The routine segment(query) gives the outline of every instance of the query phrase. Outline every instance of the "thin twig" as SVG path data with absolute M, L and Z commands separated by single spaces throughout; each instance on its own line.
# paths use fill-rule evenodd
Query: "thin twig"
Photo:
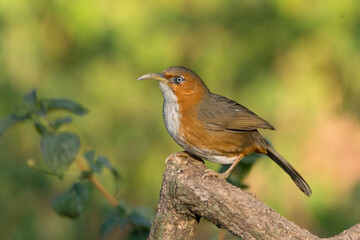
M 98 190 L 109 202 L 112 206 L 116 207 L 118 204 L 118 203 L 115 198 L 111 195 L 99 181 L 94 174 L 91 174 L 88 178 L 92 183 Z M 86 172 L 90 170 L 80 158 L 76 158 L 76 161 L 75 159 L 77 166 L 82 170 L 80 171 Z
M 225 238 L 226 230 L 224 229 L 220 229 L 218 235 L 218 240 L 225 240 Z

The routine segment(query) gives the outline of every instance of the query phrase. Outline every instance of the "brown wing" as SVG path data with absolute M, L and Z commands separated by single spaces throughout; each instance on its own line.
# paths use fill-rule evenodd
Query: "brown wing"
M 259 128 L 264 129 L 270 129 L 274 130 L 274 127 L 251 111 L 245 107 L 231 100 L 216 94 L 211 93 L 211 96 L 203 100 L 204 101 L 201 105 L 198 117 L 205 123 L 205 127 L 210 130 L 218 131 L 222 131 L 226 130 L 231 131 L 240 131 L 255 130 Z

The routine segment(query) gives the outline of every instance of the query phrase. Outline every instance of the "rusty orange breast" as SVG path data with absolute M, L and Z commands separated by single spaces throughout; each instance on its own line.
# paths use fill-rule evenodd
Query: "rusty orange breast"
M 211 161 L 218 156 L 223 156 L 229 158 L 229 163 L 231 163 L 240 153 L 249 152 L 249 153 L 254 151 L 252 142 L 248 132 L 239 133 L 224 131 L 213 131 L 205 128 L 205 123 L 198 119 L 199 104 L 189 104 L 179 104 L 179 133 L 183 142 L 181 145 L 188 151 L 196 155 Z

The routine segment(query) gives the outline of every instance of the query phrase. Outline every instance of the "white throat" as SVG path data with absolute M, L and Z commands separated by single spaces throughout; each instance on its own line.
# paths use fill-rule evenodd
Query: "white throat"
M 166 128 L 169 133 L 174 140 L 179 143 L 180 141 L 180 135 L 179 131 L 180 125 L 179 117 L 180 119 L 179 107 L 175 93 L 170 88 L 168 85 L 162 82 L 159 82 L 160 89 L 161 89 L 164 100 L 163 109 L 163 116 Z

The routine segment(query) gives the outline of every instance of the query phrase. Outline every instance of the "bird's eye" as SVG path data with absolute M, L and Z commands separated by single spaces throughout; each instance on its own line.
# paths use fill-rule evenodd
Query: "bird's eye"
M 174 78 L 174 82 L 177 84 L 179 84 L 184 81 L 184 78 L 181 76 L 177 76 Z

